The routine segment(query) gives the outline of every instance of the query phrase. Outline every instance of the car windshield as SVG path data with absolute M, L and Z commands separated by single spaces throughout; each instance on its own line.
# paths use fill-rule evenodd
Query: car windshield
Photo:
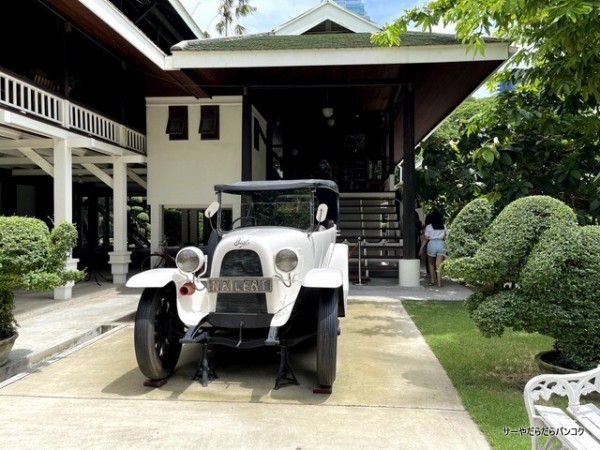
M 220 193 L 221 208 L 231 208 L 233 212 L 232 221 L 219 220 L 219 227 L 221 232 L 227 232 L 237 228 L 261 226 L 273 226 L 290 227 L 302 230 L 309 230 L 313 224 L 314 212 L 313 192 L 309 189 L 303 188 L 299 189 L 269 190 L 246 191 L 237 193 Z

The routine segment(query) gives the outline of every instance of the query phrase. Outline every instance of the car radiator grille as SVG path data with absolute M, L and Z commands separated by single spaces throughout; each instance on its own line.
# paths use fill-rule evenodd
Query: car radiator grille
M 262 268 L 258 254 L 251 250 L 234 250 L 227 253 L 224 258 L 221 266 L 220 273 L 220 277 L 262 277 L 263 273 Z M 254 294 L 250 293 L 239 294 L 219 293 L 217 296 L 216 313 L 223 313 L 267 314 L 266 294 L 262 293 L 258 293 Z

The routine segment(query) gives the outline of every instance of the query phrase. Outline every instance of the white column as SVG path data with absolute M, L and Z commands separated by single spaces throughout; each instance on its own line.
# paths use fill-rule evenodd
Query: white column
M 129 267 L 131 253 L 128 249 L 127 244 L 127 164 L 118 160 L 113 163 L 113 251 L 109 253 L 112 274 L 114 284 L 125 284 Z
M 72 153 L 66 140 L 61 140 L 54 143 L 54 177 L 53 181 L 54 185 L 54 223 L 57 224 L 64 222 L 72 223 Z M 66 285 L 54 289 L 54 299 L 61 300 L 71 299 L 72 295 L 72 288 L 74 284 L 71 282 Z M 77 266 L 78 260 L 69 255 L 66 262 L 66 270 L 76 270 Z
M 163 209 L 163 205 L 159 204 L 152 204 L 151 207 L 151 251 L 159 251 L 160 247 L 160 243 L 162 242 L 164 235 Z

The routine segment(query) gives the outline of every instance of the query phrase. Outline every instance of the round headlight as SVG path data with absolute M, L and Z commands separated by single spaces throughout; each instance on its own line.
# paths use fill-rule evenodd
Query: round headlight
M 176 263 L 178 268 L 183 272 L 190 273 L 194 273 L 201 269 L 205 262 L 205 256 L 201 250 L 195 247 L 185 247 L 178 252 L 176 258 Z
M 285 272 L 289 272 L 295 269 L 298 263 L 298 256 L 293 250 L 289 249 L 283 249 L 276 254 L 275 263 L 278 269 Z

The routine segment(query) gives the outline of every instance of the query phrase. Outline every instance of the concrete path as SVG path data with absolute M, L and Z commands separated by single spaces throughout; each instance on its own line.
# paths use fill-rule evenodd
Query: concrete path
M 192 380 L 200 354 L 200 346 L 185 346 L 175 374 L 160 388 L 145 388 L 134 357 L 131 317 L 137 303 L 138 292 L 111 289 L 87 300 L 77 298 L 53 307 L 21 308 L 23 346 L 42 346 L 28 332 L 32 325 L 62 328 L 73 327 L 83 330 L 85 323 L 103 327 L 102 333 L 36 366 L 32 370 L 0 384 L 0 417 L 11 417 L 0 424 L 3 448 L 167 448 L 191 444 L 194 448 L 317 449 L 377 448 L 390 449 L 488 449 L 489 445 L 466 411 L 446 374 L 396 297 L 399 288 L 379 284 L 352 288 L 348 316 L 341 320 L 342 333 L 339 339 L 337 380 L 332 395 L 313 395 L 315 360 L 313 345 L 294 348 L 290 358 L 300 385 L 272 389 L 279 360 L 273 349 L 235 350 L 221 347 L 211 350 L 211 361 L 220 377 L 204 387 Z M 414 288 L 407 293 L 416 298 L 430 297 L 434 288 Z M 447 285 L 447 299 L 458 299 L 457 289 Z

